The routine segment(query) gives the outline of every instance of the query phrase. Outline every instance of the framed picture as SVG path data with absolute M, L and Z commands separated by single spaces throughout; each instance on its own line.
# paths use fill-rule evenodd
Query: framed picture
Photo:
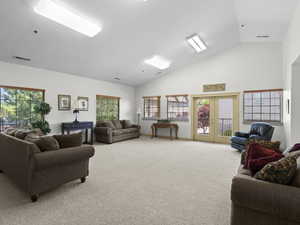
M 58 110 L 61 111 L 66 111 L 71 110 L 71 95 L 58 95 Z
M 78 102 L 78 109 L 81 111 L 88 111 L 88 105 L 89 101 L 88 97 L 79 97 L 77 98 Z

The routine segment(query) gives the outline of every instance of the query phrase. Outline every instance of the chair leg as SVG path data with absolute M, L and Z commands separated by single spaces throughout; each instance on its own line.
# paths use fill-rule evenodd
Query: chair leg
M 30 196 L 32 197 L 30 197 L 32 202 L 36 202 L 38 199 L 39 195 L 37 194 L 33 195 Z

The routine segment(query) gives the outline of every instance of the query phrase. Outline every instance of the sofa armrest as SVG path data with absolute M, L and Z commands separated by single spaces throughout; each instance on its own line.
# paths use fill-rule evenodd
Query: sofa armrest
M 235 136 L 240 137 L 249 138 L 250 134 L 245 132 L 235 132 Z
M 233 203 L 239 205 L 243 207 L 262 212 L 270 214 L 281 218 L 290 220 L 300 222 L 300 189 L 297 187 L 285 185 L 276 184 L 259 180 L 256 179 L 250 176 L 244 175 L 239 174 L 233 178 L 231 190 L 231 199 Z
M 94 147 L 89 145 L 81 145 L 83 146 L 69 148 L 61 149 L 53 151 L 49 151 L 35 154 L 35 170 L 38 170 L 37 171 L 53 167 L 61 165 L 69 164 L 73 162 L 79 161 L 86 160 L 93 156 L 95 152 Z
M 95 127 L 94 130 L 95 134 L 98 135 L 107 136 L 112 135 L 112 128 L 106 127 Z

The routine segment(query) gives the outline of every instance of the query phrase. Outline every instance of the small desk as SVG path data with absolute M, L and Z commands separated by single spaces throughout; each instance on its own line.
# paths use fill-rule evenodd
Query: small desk
M 178 132 L 179 128 L 177 124 L 173 123 L 153 123 L 151 127 L 152 131 L 152 138 L 155 137 L 157 137 L 157 129 L 160 128 L 169 128 L 170 130 L 170 139 L 173 140 L 172 130 L 175 129 L 176 140 L 177 138 L 178 140 Z
M 94 138 L 93 129 L 93 122 L 87 121 L 85 122 L 72 122 L 62 123 L 61 128 L 62 134 L 66 134 L 65 133 L 66 130 L 67 134 L 70 134 L 70 131 L 79 130 L 85 130 L 85 144 L 89 144 L 93 145 L 93 136 Z M 91 131 L 91 136 L 90 143 L 88 143 L 88 132 L 89 128 Z

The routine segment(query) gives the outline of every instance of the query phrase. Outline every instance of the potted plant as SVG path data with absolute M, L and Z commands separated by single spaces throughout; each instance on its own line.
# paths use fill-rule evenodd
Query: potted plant
M 50 113 L 51 109 L 51 107 L 48 103 L 44 102 L 42 102 L 34 106 L 34 112 L 41 115 L 41 119 L 31 123 L 32 127 L 35 128 L 39 128 L 45 135 L 51 132 L 50 126 L 48 122 L 45 120 L 45 116 Z

